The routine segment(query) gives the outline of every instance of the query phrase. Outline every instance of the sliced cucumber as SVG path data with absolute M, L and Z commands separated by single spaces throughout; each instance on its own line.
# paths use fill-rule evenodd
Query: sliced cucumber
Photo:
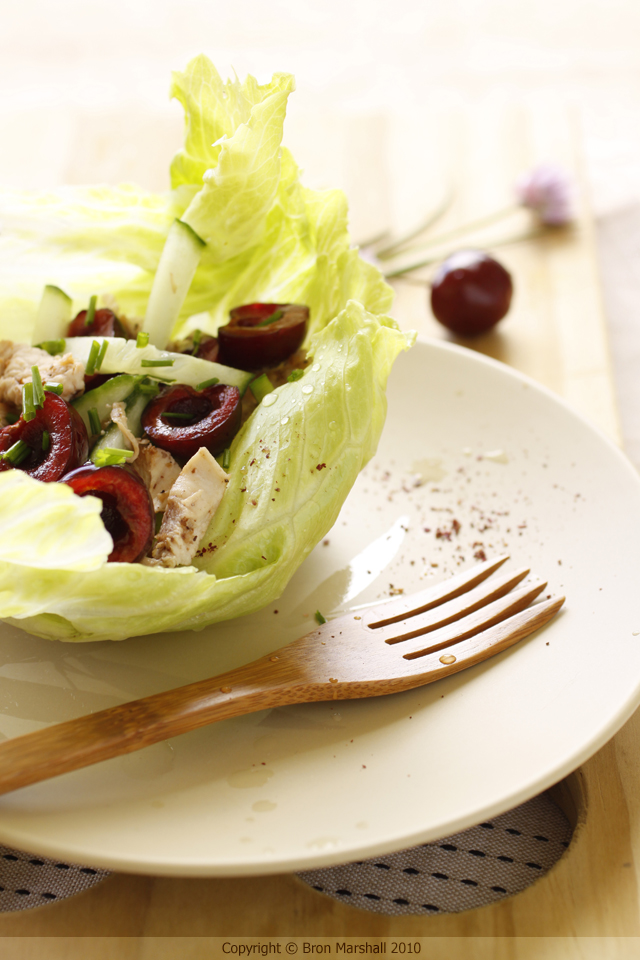
M 158 387 L 151 391 L 146 384 L 142 390 L 139 384 L 125 401 L 125 409 L 127 417 L 127 424 L 132 434 L 137 437 L 141 437 L 143 432 L 141 417 L 144 410 L 148 404 L 158 392 Z M 123 434 L 117 424 L 113 423 L 96 443 L 91 453 L 91 459 L 94 463 L 97 452 L 109 448 L 113 449 L 130 450 L 132 445 Z
M 165 382 L 175 382 L 196 387 L 201 383 L 217 378 L 220 383 L 238 387 L 242 393 L 253 377 L 253 374 L 185 354 L 159 350 L 150 344 L 142 348 L 137 348 L 136 341 L 120 338 L 78 337 L 66 339 L 65 350 L 86 364 L 94 339 L 101 344 L 104 340 L 108 340 L 108 346 L 99 370 L 100 373 L 125 373 L 156 378 Z
M 44 341 L 56 340 L 65 337 L 71 320 L 72 299 L 57 286 L 47 285 L 44 289 L 32 333 L 31 344 L 36 345 Z
M 81 416 L 90 436 L 92 432 L 89 417 L 89 410 L 95 407 L 102 425 L 109 420 L 111 406 L 116 402 L 125 400 L 130 396 L 141 381 L 141 377 L 126 374 L 116 376 L 100 386 L 84 394 L 71 403 Z
M 151 344 L 160 349 L 164 348 L 169 341 L 174 327 L 198 266 L 205 243 L 186 223 L 177 218 L 170 228 L 153 282 L 142 330 L 149 332 Z

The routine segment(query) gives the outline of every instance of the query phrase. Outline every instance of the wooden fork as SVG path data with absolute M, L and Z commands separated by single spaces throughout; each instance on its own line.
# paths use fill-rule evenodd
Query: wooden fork
M 153 744 L 219 720 L 274 707 L 306 702 L 370 697 L 406 690 L 449 676 L 501 652 L 548 622 L 564 603 L 564 596 L 530 605 L 546 586 L 546 582 L 514 589 L 530 573 L 526 567 L 483 582 L 509 558 L 503 556 L 477 566 L 429 589 L 329 621 L 277 651 L 229 672 L 43 729 L 0 744 L 0 794 Z

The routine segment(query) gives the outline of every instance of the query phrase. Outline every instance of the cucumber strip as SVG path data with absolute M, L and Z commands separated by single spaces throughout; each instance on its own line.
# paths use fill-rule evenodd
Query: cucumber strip
M 137 437 L 141 437 L 143 432 L 141 417 L 144 410 L 153 397 L 148 388 L 143 391 L 136 388 L 126 401 L 125 406 L 129 430 Z M 113 423 L 94 446 L 90 456 L 91 460 L 95 463 L 95 457 L 98 452 L 107 448 L 125 450 L 131 450 L 131 444 L 123 434 L 117 424 Z
M 65 337 L 71 320 L 72 299 L 57 286 L 47 285 L 44 289 L 36 317 L 31 337 L 31 344 L 36 345 L 44 341 L 50 341 Z
M 108 421 L 112 404 L 118 401 L 125 401 L 133 392 L 140 381 L 141 377 L 124 374 L 124 375 L 114 377 L 100 386 L 87 392 L 73 401 L 72 405 L 79 412 L 91 437 L 92 432 L 89 417 L 89 409 L 96 407 L 101 424 Z
M 100 370 L 102 374 L 115 373 L 125 373 L 135 375 L 156 377 L 161 380 L 189 385 L 194 387 L 215 377 L 223 384 L 237 386 L 242 394 L 254 375 L 246 372 L 189 355 L 158 350 L 150 344 L 142 348 L 136 347 L 136 341 L 120 338 L 79 337 L 66 339 L 65 351 L 86 364 L 94 339 L 101 343 L 107 339 L 108 344 Z M 166 366 L 142 366 L 141 360 L 158 361 L 167 360 Z
M 186 223 L 178 219 L 173 222 L 169 231 L 157 269 L 150 294 L 142 330 L 149 333 L 151 344 L 160 349 L 164 348 L 169 341 L 174 327 L 198 266 L 205 243 Z

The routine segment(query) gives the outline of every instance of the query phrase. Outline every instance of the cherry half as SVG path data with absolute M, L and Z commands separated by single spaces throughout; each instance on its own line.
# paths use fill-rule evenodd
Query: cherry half
M 507 270 L 496 260 L 483 252 L 475 250 L 462 250 L 448 257 L 439 267 L 432 282 L 431 293 L 431 307 L 436 318 L 446 327 L 458 335 L 471 337 L 486 332 L 505 316 L 509 309 L 513 291 L 512 279 Z
M 14 424 L 0 430 L 0 453 L 5 452 L 17 442 L 22 440 L 31 450 L 17 467 L 36 479 L 45 482 L 57 481 L 67 472 L 76 468 L 87 459 L 89 446 L 87 433 L 83 420 L 75 409 L 55 394 L 46 392 L 43 408 L 37 408 L 35 418 L 26 422 L 23 416 Z M 5 459 L 0 459 L 0 471 L 11 469 L 13 465 Z
M 152 543 L 155 526 L 155 518 L 152 501 L 147 488 L 142 480 L 130 467 L 116 465 L 97 468 L 91 464 L 78 468 L 62 477 L 62 481 L 71 487 L 78 496 L 92 495 L 103 501 L 101 518 L 114 543 L 113 551 L 108 558 L 108 562 L 137 562 L 146 555 Z
M 67 335 L 69 337 L 97 336 L 129 338 L 128 334 L 120 320 L 113 311 L 107 308 L 102 308 L 95 311 L 93 321 L 87 325 L 86 322 L 87 310 L 80 311 L 70 324 Z
M 296 304 L 252 303 L 230 310 L 230 323 L 218 329 L 219 353 L 219 363 L 249 371 L 277 366 L 298 350 L 304 339 L 309 313 L 308 307 Z
M 231 441 L 240 428 L 242 415 L 240 394 L 237 387 L 219 384 L 198 392 L 188 385 L 176 385 L 151 401 L 142 414 L 142 424 L 146 433 L 154 444 L 179 458 L 189 459 L 201 447 L 206 447 L 215 457 L 230 445 Z

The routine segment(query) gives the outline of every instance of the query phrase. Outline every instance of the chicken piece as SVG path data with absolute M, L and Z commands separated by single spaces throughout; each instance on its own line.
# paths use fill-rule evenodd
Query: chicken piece
M 188 461 L 170 490 L 166 511 L 150 557 L 162 566 L 171 567 L 191 564 L 201 540 L 223 497 L 229 478 L 208 450 L 203 447 Z
M 111 421 L 118 426 L 122 435 L 129 443 L 134 455 L 129 462 L 131 463 L 136 460 L 139 454 L 139 442 L 137 437 L 129 430 L 125 403 L 121 401 L 117 401 L 112 404 L 110 415 Z
M 154 446 L 147 440 L 138 441 L 138 454 L 134 465 L 136 470 L 149 490 L 155 512 L 165 512 L 171 489 L 181 473 L 181 468 L 170 453 Z
M 31 367 L 37 365 L 43 382 L 50 381 L 61 383 L 63 387 L 62 398 L 67 401 L 84 392 L 84 379 L 85 365 L 70 354 L 52 356 L 42 349 L 21 343 L 15 344 L 9 341 L 0 341 L 0 401 L 19 407 L 22 403 L 22 385 L 32 380 Z

